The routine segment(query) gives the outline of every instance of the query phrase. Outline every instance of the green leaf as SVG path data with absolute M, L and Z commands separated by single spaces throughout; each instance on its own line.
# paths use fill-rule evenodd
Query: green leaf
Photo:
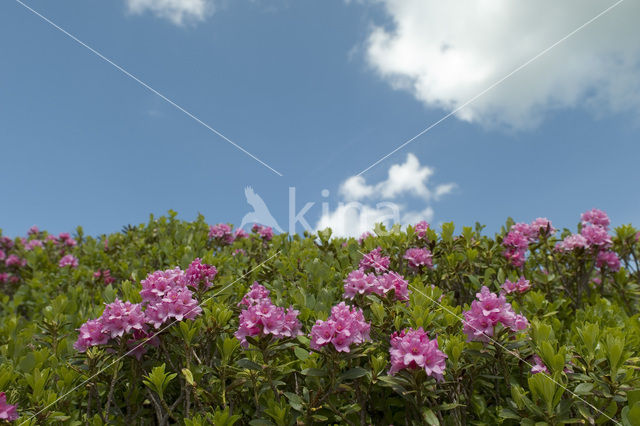
M 340 375 L 338 380 L 339 382 L 347 380 L 352 380 L 361 377 L 365 376 L 368 374 L 368 370 L 365 369 L 361 367 L 354 367 Z

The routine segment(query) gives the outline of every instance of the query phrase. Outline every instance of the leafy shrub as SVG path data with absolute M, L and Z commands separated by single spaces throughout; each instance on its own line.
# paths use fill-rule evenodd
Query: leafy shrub
M 397 424 L 640 424 L 640 360 L 639 283 L 640 233 L 628 224 L 610 232 L 608 216 L 596 209 L 584 214 L 575 234 L 566 229 L 559 234 L 545 218 L 528 224 L 508 222 L 501 232 L 493 237 L 482 235 L 483 226 L 466 227 L 456 236 L 454 224 L 444 224 L 439 235 L 424 222 L 407 229 L 376 227 L 376 233 L 357 239 L 331 238 L 330 229 L 314 235 L 274 235 L 270 229 L 256 226 L 250 234 L 223 224 L 209 227 L 202 217 L 191 223 L 178 220 L 174 212 L 108 236 L 86 237 L 80 227 L 73 237 L 65 233 L 55 237 L 33 227 L 26 238 L 0 237 L 0 420 L 26 424 L 182 424 L 186 425 Z

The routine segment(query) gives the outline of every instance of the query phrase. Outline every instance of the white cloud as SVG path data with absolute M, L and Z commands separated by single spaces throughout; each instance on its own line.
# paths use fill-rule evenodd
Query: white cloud
M 195 22 L 202 21 L 214 11 L 214 7 L 212 1 L 208 0 L 126 0 L 126 2 L 129 12 L 135 14 L 141 14 L 148 11 L 161 18 L 166 19 L 177 25 L 183 25 L 189 22 Z
M 396 88 L 407 90 L 426 105 L 452 111 L 614 3 L 597 0 L 583 0 L 515 2 L 511 0 L 462 0 L 451 2 L 436 0 L 380 0 L 393 23 L 392 27 L 375 27 L 367 40 L 367 57 L 371 65 Z M 640 112 L 640 45 L 636 26 L 640 19 L 640 2 L 624 2 L 539 58 L 458 112 L 457 118 L 490 126 L 497 124 L 517 128 L 535 127 L 549 109 L 580 107 L 584 106 L 597 113 L 631 110 Z
M 340 193 L 347 201 L 360 200 L 367 198 L 394 199 L 403 195 L 412 195 L 428 201 L 451 192 L 455 188 L 455 184 L 451 183 L 436 186 L 433 191 L 428 187 L 429 179 L 435 172 L 431 167 L 421 165 L 415 154 L 409 153 L 405 163 L 392 165 L 389 169 L 387 179 L 375 185 L 367 185 L 364 176 L 353 176 L 347 179 L 340 187 Z
M 421 166 L 416 156 L 410 153 L 405 163 L 392 165 L 389 169 L 387 179 L 374 185 L 369 185 L 362 176 L 351 176 L 341 184 L 339 193 L 344 199 L 334 211 L 324 211 L 316 226 L 318 230 L 331 227 L 334 236 L 348 236 L 359 237 L 364 231 L 372 231 L 376 223 L 383 223 L 387 228 L 395 223 L 405 224 L 413 224 L 422 220 L 431 221 L 434 216 L 434 211 L 430 203 L 449 193 L 457 186 L 453 183 L 436 185 L 432 188 L 428 179 L 434 174 L 434 170 L 427 166 Z M 418 210 L 408 209 L 406 204 L 398 204 L 391 201 L 401 196 L 411 196 L 419 207 Z

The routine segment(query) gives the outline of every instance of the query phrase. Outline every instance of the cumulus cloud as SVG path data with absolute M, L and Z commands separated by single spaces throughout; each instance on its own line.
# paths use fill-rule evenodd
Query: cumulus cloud
M 431 203 L 454 190 L 456 186 L 454 183 L 431 185 L 429 179 L 434 173 L 433 169 L 425 165 L 421 165 L 417 157 L 410 153 L 404 163 L 393 165 L 388 169 L 388 178 L 376 184 L 368 184 L 363 176 L 351 176 L 341 184 L 339 192 L 342 198 L 337 208 L 333 210 L 325 209 L 315 228 L 319 230 L 331 227 L 334 236 L 346 236 L 359 237 L 364 231 L 372 231 L 376 223 L 382 223 L 388 228 L 395 223 L 405 224 L 414 224 L 422 220 L 431 221 L 434 216 L 434 210 Z M 398 199 L 402 199 L 401 204 L 393 201 Z
M 156 16 L 170 21 L 176 25 L 183 25 L 190 22 L 195 22 L 202 21 L 214 11 L 214 7 L 211 0 L 126 0 L 128 11 L 133 14 L 141 14 L 146 12 L 150 12 Z
M 391 25 L 375 27 L 367 38 L 366 53 L 368 61 L 395 88 L 407 90 L 428 106 L 453 111 L 614 3 L 597 0 L 542 0 L 531 2 L 462 0 L 454 2 L 434 0 L 380 0 L 391 21 Z M 485 125 L 504 125 L 515 128 L 527 128 L 537 125 L 549 109 L 585 107 L 599 114 L 605 112 L 640 111 L 640 40 L 637 35 L 637 24 L 640 20 L 640 2 L 624 2 L 607 13 L 456 113 L 460 119 Z
M 428 185 L 429 179 L 435 171 L 428 166 L 422 166 L 415 154 L 409 153 L 404 164 L 393 164 L 389 169 L 387 179 L 375 185 L 368 185 L 364 177 L 360 176 L 353 176 L 347 179 L 340 187 L 340 193 L 347 201 L 360 200 L 368 198 L 393 199 L 403 195 L 412 195 L 428 201 L 449 193 L 455 188 L 455 184 L 451 183 L 438 185 L 432 190 Z

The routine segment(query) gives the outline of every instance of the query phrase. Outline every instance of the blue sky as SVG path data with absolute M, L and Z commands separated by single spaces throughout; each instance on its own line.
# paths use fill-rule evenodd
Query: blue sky
M 640 45 L 636 27 L 640 6 L 623 2 L 523 69 L 361 176 L 359 182 L 375 192 L 368 196 L 347 191 L 343 183 L 611 5 L 613 1 L 570 2 L 550 12 L 543 3 L 507 6 L 501 11 L 464 11 L 435 2 L 373 2 L 256 0 L 217 2 L 211 0 L 23 1 L 283 174 L 278 176 L 12 0 L 0 3 L 0 185 L 2 196 L 0 227 L 8 235 L 22 235 L 33 224 L 53 232 L 72 231 L 79 224 L 90 234 L 110 233 L 173 209 L 187 220 L 202 212 L 209 223 L 238 223 L 250 209 L 243 191 L 249 185 L 260 195 L 283 228 L 288 228 L 289 187 L 296 187 L 296 212 L 307 202 L 316 202 L 304 216 L 313 228 L 321 222 L 321 202 L 326 202 L 328 224 L 338 219 L 338 204 L 354 199 L 368 207 L 385 200 L 400 205 L 403 218 L 423 216 L 434 224 L 449 220 L 465 226 L 478 221 L 496 231 L 509 215 L 523 222 L 545 215 L 557 226 L 575 226 L 581 212 L 596 206 L 608 212 L 614 224 L 640 223 L 639 163 Z M 387 178 L 391 167 L 401 171 L 410 153 L 427 173 L 425 180 Z

